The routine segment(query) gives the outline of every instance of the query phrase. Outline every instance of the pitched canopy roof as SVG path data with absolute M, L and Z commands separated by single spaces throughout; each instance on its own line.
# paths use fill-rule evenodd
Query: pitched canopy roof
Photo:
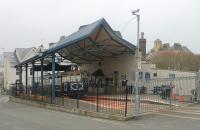
M 86 39 L 92 35 L 94 33 L 101 27 L 104 27 L 109 35 L 115 40 L 122 44 L 126 46 L 130 49 L 134 51 L 135 51 L 135 46 L 129 42 L 125 40 L 118 36 L 119 31 L 118 30 L 116 34 L 115 32 L 110 26 L 104 18 L 102 18 L 90 24 L 86 25 L 80 27 L 78 31 L 66 37 L 62 40 L 58 42 L 47 51 L 50 52 L 59 49 L 64 48 L 62 47 L 68 46 L 74 44 L 75 44 L 80 41 Z
M 116 57 L 125 53 L 134 53 L 136 48 L 134 45 L 120 37 L 120 33 L 113 30 L 103 17 L 102 19 L 97 20 L 97 21 L 87 25 L 81 26 L 78 31 L 66 37 L 59 41 L 48 49 L 48 50 L 44 51 L 42 56 L 38 55 L 21 63 L 22 64 L 28 63 L 34 60 L 36 60 L 42 57 L 44 57 L 53 53 L 57 53 L 64 57 L 64 58 L 76 63 L 86 63 L 96 61 L 100 61 L 104 59 L 102 58 L 109 57 Z

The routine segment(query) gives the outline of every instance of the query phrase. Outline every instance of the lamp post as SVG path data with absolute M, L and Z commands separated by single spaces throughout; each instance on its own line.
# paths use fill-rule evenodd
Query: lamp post
M 137 119 L 139 117 L 140 111 L 140 102 L 139 87 L 139 82 L 138 84 L 139 76 L 139 69 L 141 68 L 140 61 L 141 60 L 139 54 L 139 36 L 140 22 L 139 24 L 140 20 L 140 15 L 137 13 L 139 13 L 139 9 L 135 10 L 134 9 L 131 13 L 137 17 L 137 45 L 135 57 L 136 57 L 136 63 L 135 78 L 135 118 Z

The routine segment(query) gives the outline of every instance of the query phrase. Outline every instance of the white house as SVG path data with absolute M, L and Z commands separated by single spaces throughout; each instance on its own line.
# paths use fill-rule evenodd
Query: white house
M 36 56 L 36 48 L 32 47 L 30 48 L 16 48 L 14 52 L 4 52 L 3 57 L 4 55 L 4 73 L 3 71 L 4 75 L 4 88 L 8 90 L 11 84 L 15 83 L 18 78 L 19 80 L 19 76 L 16 72 L 16 70 L 15 65 L 16 65 L 21 62 L 29 58 L 34 56 L 35 54 Z M 31 77 L 30 73 L 30 69 L 29 72 L 29 77 Z M 25 83 L 25 80 L 21 81 L 24 83 Z M 23 72 L 23 75 L 25 75 L 25 72 Z

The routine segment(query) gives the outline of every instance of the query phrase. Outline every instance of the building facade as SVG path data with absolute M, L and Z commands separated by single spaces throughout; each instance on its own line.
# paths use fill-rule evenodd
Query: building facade
M 165 81 L 169 81 L 174 83 L 174 87 L 172 93 L 172 94 L 179 95 L 192 95 L 191 91 L 196 89 L 196 72 L 185 71 L 169 70 L 160 69 L 156 68 L 155 64 L 150 64 L 144 63 L 143 62 L 141 71 L 139 72 L 140 78 L 141 81 L 145 83 L 146 83 L 147 91 L 149 92 L 153 90 L 155 88 L 153 87 L 160 86 L 166 84 Z
M 33 47 L 29 48 L 16 48 L 14 52 L 4 52 L 3 56 L 4 60 L 2 61 L 4 61 L 3 65 L 4 63 L 3 71 L 4 69 L 3 74 L 4 82 L 3 84 L 5 89 L 9 90 L 11 84 L 15 83 L 18 78 L 19 80 L 19 75 L 16 71 L 15 65 L 16 65 L 21 62 L 35 55 L 36 55 L 36 49 Z M 28 70 L 29 72 L 29 77 L 31 77 L 30 72 L 30 70 Z M 25 80 L 23 80 L 22 82 L 24 85 L 25 81 Z M 25 73 L 24 71 L 22 75 L 25 75 Z

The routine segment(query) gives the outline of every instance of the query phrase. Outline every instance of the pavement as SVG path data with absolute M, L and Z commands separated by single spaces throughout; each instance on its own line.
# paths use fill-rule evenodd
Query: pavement
M 177 130 L 200 130 L 200 124 L 199 126 L 200 118 L 200 105 L 187 106 L 170 110 L 161 111 L 156 113 L 150 114 L 143 116 L 138 120 L 132 120 L 124 122 L 108 120 L 89 117 L 76 115 L 67 113 L 49 110 L 17 103 L 9 102 L 7 96 L 0 96 L 0 130 L 95 130 L 135 130 Z

